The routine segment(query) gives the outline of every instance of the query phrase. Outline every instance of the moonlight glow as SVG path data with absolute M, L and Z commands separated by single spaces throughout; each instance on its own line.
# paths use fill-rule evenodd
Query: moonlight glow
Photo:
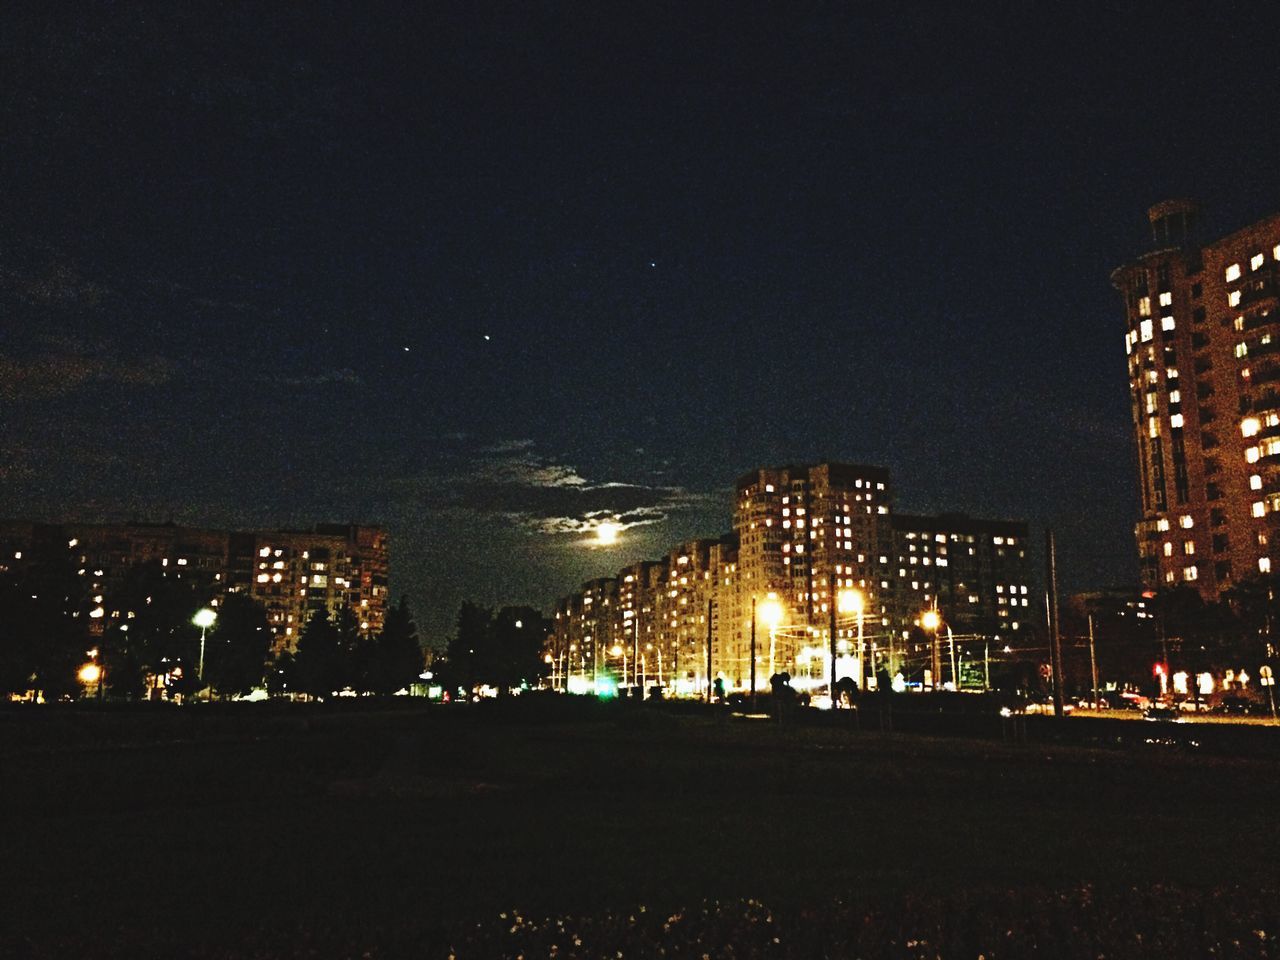
M 612 522 L 602 522 L 596 527 L 597 543 L 601 545 L 611 545 L 617 542 L 621 527 L 618 523 Z

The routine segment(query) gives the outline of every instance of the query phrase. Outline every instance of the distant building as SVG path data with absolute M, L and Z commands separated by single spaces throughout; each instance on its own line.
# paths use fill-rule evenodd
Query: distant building
M 999 635 L 1027 628 L 1033 612 L 1039 613 L 1042 608 L 1029 593 L 1028 530 L 1027 523 L 975 519 L 962 514 L 919 516 L 898 514 L 893 516 L 894 556 L 891 605 L 894 625 L 902 631 L 917 623 L 923 610 L 935 607 L 955 633 Z
M 212 603 L 228 592 L 246 592 L 265 606 L 277 649 L 294 647 L 298 634 L 312 612 L 320 608 L 332 613 L 348 605 L 356 615 L 362 632 L 380 631 L 387 607 L 388 539 L 385 530 L 371 526 L 323 524 L 307 531 L 231 531 L 183 527 L 172 524 L 42 524 L 0 520 L 0 570 L 25 561 L 41 544 L 65 547 L 88 582 L 91 595 L 104 604 L 109 618 L 128 617 L 130 611 L 111 608 L 112 600 L 130 570 L 154 562 L 166 576 L 195 579 L 208 589 Z
M 1141 512 L 1135 531 L 1144 587 L 1155 591 L 1186 583 L 1211 600 L 1242 579 L 1270 571 L 1280 559 L 1280 281 L 1280 215 L 1274 215 L 1211 242 L 1203 243 L 1199 208 L 1189 201 L 1168 201 L 1151 207 L 1152 249 L 1112 272 L 1112 282 L 1123 298 L 1126 325 L 1125 338 Z

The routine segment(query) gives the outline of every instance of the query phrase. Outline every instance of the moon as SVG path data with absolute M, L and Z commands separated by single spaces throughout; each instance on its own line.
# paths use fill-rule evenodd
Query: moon
M 599 545 L 610 545 L 616 543 L 622 527 L 618 523 L 612 522 L 602 522 L 596 527 L 597 541 Z

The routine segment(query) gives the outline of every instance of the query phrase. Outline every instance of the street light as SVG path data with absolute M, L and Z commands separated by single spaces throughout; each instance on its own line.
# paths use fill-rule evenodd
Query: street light
M 627 656 L 625 648 L 620 644 L 615 644 L 610 651 L 611 655 L 615 657 L 621 657 L 622 661 L 621 686 L 626 685 L 627 671 Z
M 209 608 L 201 608 L 193 617 L 193 623 L 201 628 L 201 642 L 197 678 L 202 688 L 205 653 L 206 632 L 208 627 L 212 626 L 216 619 L 216 612 Z
M 858 685 L 860 689 L 867 689 L 867 672 L 863 654 L 864 638 L 863 625 L 863 616 L 865 601 L 863 593 L 855 588 L 846 588 L 838 591 L 836 604 L 838 612 L 855 615 L 857 619 L 857 643 L 856 648 L 860 675 Z M 833 625 L 831 633 L 831 659 L 830 690 L 832 705 L 836 704 L 836 632 Z
M 933 637 L 931 648 L 932 652 L 931 659 L 931 688 L 937 690 L 938 676 L 940 672 L 940 660 L 938 644 L 939 640 L 939 632 L 942 624 L 942 620 L 937 608 L 925 610 L 921 616 L 921 626 L 926 630 L 932 633 Z
M 755 627 L 758 619 L 768 627 L 770 632 L 770 668 L 772 674 L 776 627 L 782 621 L 783 612 L 781 604 L 772 592 L 758 606 L 754 595 L 752 601 L 751 643 L 750 658 L 750 688 L 753 712 L 755 711 L 756 697 L 756 658 Z

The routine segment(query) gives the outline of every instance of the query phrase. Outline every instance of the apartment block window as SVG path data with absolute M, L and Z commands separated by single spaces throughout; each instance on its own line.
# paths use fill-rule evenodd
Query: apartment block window
M 1162 306 L 1169 306 L 1172 302 L 1172 293 L 1169 291 L 1164 291 L 1159 294 L 1159 304 Z
M 1193 565 L 1185 568 L 1183 572 L 1183 579 L 1188 582 L 1195 581 L 1198 577 L 1197 567 Z
M 1179 519 L 1179 526 L 1184 529 L 1191 529 L 1194 525 L 1194 518 L 1190 515 L 1182 515 Z
M 1175 328 L 1175 321 L 1173 316 L 1164 316 L 1162 319 L 1162 330 L 1166 332 L 1173 331 Z
M 1189 555 L 1195 555 L 1195 545 L 1194 541 L 1189 540 L 1184 542 L 1183 549 L 1184 554 Z
M 1257 271 L 1265 264 L 1265 257 L 1263 253 L 1258 253 L 1251 258 L 1250 263 L 1250 267 L 1251 271 Z
M 1228 282 L 1232 282 L 1239 279 L 1241 275 L 1241 269 L 1240 264 L 1236 263 L 1227 267 L 1225 273 L 1225 280 Z

